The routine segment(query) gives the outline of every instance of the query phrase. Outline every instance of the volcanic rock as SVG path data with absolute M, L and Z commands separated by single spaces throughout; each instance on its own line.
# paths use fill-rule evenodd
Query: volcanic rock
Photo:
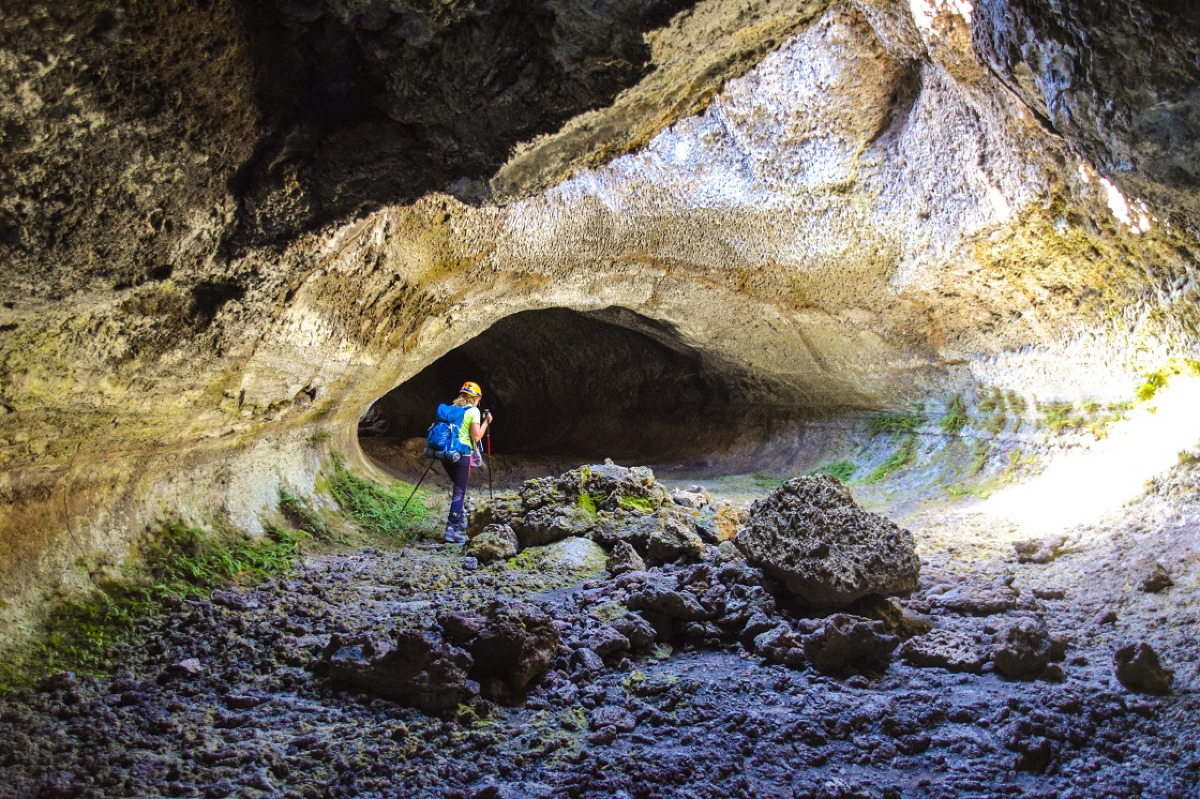
M 998 632 L 992 652 L 992 657 L 997 673 L 1007 678 L 1017 680 L 1028 680 L 1035 679 L 1043 673 L 1051 660 L 1052 649 L 1050 637 L 1044 625 L 1032 619 L 1023 619 Z
M 1166 568 L 1160 563 L 1155 562 L 1149 572 L 1143 579 L 1141 585 L 1141 591 L 1148 593 L 1158 593 L 1174 585 L 1174 582 Z
M 1122 685 L 1134 692 L 1161 695 L 1170 694 L 1174 672 L 1161 664 L 1157 652 L 1147 643 L 1141 642 L 1122 647 L 1114 655 L 1115 674 Z
M 519 545 L 518 538 L 510 526 L 506 524 L 491 524 L 483 528 L 479 534 L 470 539 L 465 550 L 467 555 L 477 558 L 479 562 L 485 564 L 510 558 L 517 554 Z
M 898 654 L 903 661 L 917 667 L 938 667 L 953 672 L 981 673 L 984 665 L 987 661 L 987 655 L 980 646 L 973 635 L 948 629 L 935 629 L 924 635 L 911 638 L 901 645 Z
M 481 692 L 486 698 L 501 701 L 511 701 L 518 698 L 547 672 L 559 646 L 560 634 L 551 617 L 531 605 L 515 602 L 494 601 L 487 609 L 486 615 L 488 622 L 468 646 L 475 663 L 469 676 L 479 681 Z
M 853 671 L 876 673 L 885 671 L 890 662 L 892 653 L 899 644 L 899 639 L 883 632 L 883 623 L 839 613 L 828 618 L 817 632 L 804 636 L 803 641 L 804 655 L 815 668 L 825 674 L 838 675 Z
M 782 581 L 789 590 L 814 607 L 841 607 L 870 594 L 888 594 L 912 591 L 917 585 L 920 566 L 911 534 L 879 515 L 862 510 L 855 504 L 847 488 L 834 477 L 822 475 L 791 479 L 765 499 L 751 505 L 749 520 L 736 539 L 749 560 Z
M 329 678 L 335 682 L 355 687 L 431 713 L 445 712 L 473 699 L 478 693 L 478 685 L 467 678 L 474 661 L 468 652 L 445 641 L 430 631 L 396 630 L 390 640 L 380 635 L 369 635 L 344 642 L 335 634 L 326 648 L 323 659 Z
M 645 563 L 634 547 L 628 541 L 618 541 L 614 546 L 606 564 L 607 571 L 614 576 L 631 571 L 641 571 L 645 569 Z

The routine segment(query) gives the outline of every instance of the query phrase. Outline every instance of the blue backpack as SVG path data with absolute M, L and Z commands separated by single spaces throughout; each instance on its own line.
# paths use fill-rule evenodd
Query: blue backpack
M 462 456 L 470 454 L 471 446 L 459 442 L 458 435 L 468 407 L 440 404 L 437 409 L 436 420 L 428 430 L 425 454 L 426 458 L 439 458 L 455 464 Z

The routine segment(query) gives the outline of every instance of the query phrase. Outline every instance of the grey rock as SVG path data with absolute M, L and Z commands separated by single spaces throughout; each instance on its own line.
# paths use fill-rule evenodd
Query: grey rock
M 516 555 L 519 550 L 519 544 L 517 536 L 510 525 L 504 524 L 490 524 L 482 529 L 477 535 L 471 538 L 466 547 L 466 555 L 477 558 L 480 563 L 486 564 L 510 558 Z
M 697 598 L 689 592 L 672 590 L 656 583 L 648 583 L 645 587 L 630 594 L 627 604 L 632 610 L 646 610 L 660 613 L 670 618 L 686 621 L 698 621 L 707 618 L 708 614 Z
M 1121 647 L 1114 655 L 1114 663 L 1116 676 L 1123 686 L 1132 691 L 1145 694 L 1164 695 L 1170 694 L 1174 675 L 1174 671 L 1162 665 L 1156 651 L 1147 643 L 1142 642 Z
M 343 642 L 337 635 L 332 638 L 323 658 L 329 678 L 335 682 L 355 687 L 430 713 L 445 712 L 473 699 L 478 693 L 478 686 L 467 677 L 475 661 L 468 652 L 444 641 L 434 633 L 399 629 L 390 640 L 380 635 L 370 635 Z
M 987 616 L 1000 614 L 1016 608 L 1020 600 L 1019 592 L 1012 586 L 1013 577 L 1005 576 L 988 585 L 961 585 L 953 587 L 941 593 L 930 592 L 927 598 L 932 605 L 955 613 L 978 616 Z
M 486 613 L 487 622 L 468 646 L 476 664 L 471 671 L 471 677 L 479 682 L 482 695 L 495 701 L 511 701 L 520 697 L 547 673 L 560 644 L 560 634 L 551 617 L 532 605 L 516 602 L 496 600 L 490 604 Z
M 1020 680 L 1031 680 L 1041 675 L 1050 662 L 1052 649 L 1049 635 L 1044 625 L 1032 619 L 1023 619 L 998 631 L 992 651 L 992 659 L 997 673 L 1009 679 Z
M 653 626 L 643 618 L 635 614 L 628 614 L 612 622 L 612 627 L 629 641 L 631 649 L 635 651 L 647 649 L 655 643 L 656 632 Z
M 606 563 L 606 567 L 609 573 L 615 576 L 629 571 L 642 571 L 646 568 L 645 563 L 632 544 L 626 541 L 617 541 Z
M 1149 573 L 1142 579 L 1141 586 L 1142 591 L 1148 593 L 1159 593 L 1173 586 L 1174 582 L 1166 568 L 1160 563 L 1155 562 L 1149 570 Z
M 890 594 L 910 591 L 917 587 L 920 565 L 912 535 L 880 515 L 861 510 L 853 501 L 847 488 L 834 477 L 823 475 L 791 479 L 765 499 L 752 504 L 748 521 L 738 534 L 737 541 L 749 560 L 776 578 L 801 599 L 814 607 L 841 607 L 870 594 Z
M 825 674 L 840 675 L 853 671 L 876 673 L 884 671 L 890 663 L 892 654 L 899 644 L 899 639 L 883 632 L 882 623 L 840 613 L 829 617 L 818 631 L 803 637 L 803 654 L 815 668 Z
M 1042 539 L 1034 539 L 1015 542 L 1013 546 L 1019 563 L 1047 564 L 1066 552 L 1068 538 L 1064 535 L 1057 535 Z
M 939 667 L 952 672 L 981 673 L 987 660 L 987 654 L 971 634 L 945 629 L 935 629 L 924 635 L 911 638 L 903 643 L 899 648 L 898 655 L 904 662 L 917 667 Z

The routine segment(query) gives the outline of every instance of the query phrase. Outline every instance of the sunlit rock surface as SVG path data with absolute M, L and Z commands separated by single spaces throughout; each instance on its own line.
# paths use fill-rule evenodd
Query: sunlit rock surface
M 1127 142 L 1169 141 L 1188 126 L 1188 64 L 1121 71 L 1119 99 L 1142 89 L 1174 114 L 1165 141 L 1072 110 L 1115 85 L 1022 6 L 871 2 L 624 4 L 602 21 L 564 14 L 526 43 L 498 7 L 449 5 L 443 18 L 375 4 L 266 6 L 247 18 L 233 5 L 110 12 L 36 4 L 2 15 L 4 187 L 0 203 L 0 584 L 6 622 L 16 622 L 40 591 L 62 578 L 83 582 L 77 559 L 101 569 L 125 557 L 133 532 L 160 514 L 225 515 L 253 532 L 281 483 L 309 493 L 331 448 L 357 453 L 355 424 L 370 403 L 478 336 L 481 367 L 499 377 L 496 398 L 520 408 L 562 376 L 586 371 L 582 394 L 636 396 L 627 363 L 665 387 L 681 363 L 699 377 L 690 394 L 706 416 L 736 420 L 719 444 L 749 450 L 784 433 L 773 423 L 892 406 L 982 382 L 1045 399 L 1119 396 L 1136 371 L 1197 350 L 1197 241 L 1176 218 L 1189 155 L 1121 157 Z M 583 313 L 602 343 L 624 342 L 626 358 L 529 344 L 516 324 L 485 340 L 490 327 L 535 311 Z M 461 73 L 446 55 L 447 106 L 414 118 L 414 82 L 434 69 L 418 55 L 470 50 Z M 1147 51 L 1187 28 L 1184 10 L 1163 3 L 1130 34 Z M 1079 80 L 1064 92 L 1016 62 L 1034 43 L 1070 63 Z M 1079 41 L 1106 21 L 1070 12 L 1062 29 Z M 534 85 L 562 99 L 540 119 L 523 93 Z M 525 52 L 530 72 L 508 71 L 492 93 L 489 66 L 510 67 Z M 1069 99 L 1048 126 L 1044 97 Z M 599 431 L 619 429 L 621 414 L 597 419 Z M 1141 5 L 1108 3 L 1122 21 Z M 296 75 L 263 64 L 304 61 Z M 569 335 L 567 316 L 543 328 Z M 666 425 L 651 441 L 683 436 Z

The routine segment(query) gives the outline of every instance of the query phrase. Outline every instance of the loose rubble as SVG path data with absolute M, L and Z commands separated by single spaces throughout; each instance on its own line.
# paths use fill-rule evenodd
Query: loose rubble
M 933 557 L 918 584 L 899 596 L 866 595 L 837 610 L 814 606 L 728 540 L 699 533 L 723 507 L 702 491 L 666 492 L 648 472 L 605 464 L 546 479 L 478 511 L 471 524 L 473 569 L 458 549 L 425 542 L 398 553 L 374 550 L 311 557 L 291 574 L 248 590 L 215 591 L 209 601 L 180 602 L 119 652 L 120 670 L 106 679 L 60 674 L 0 698 L 0 796 L 215 796 L 594 797 L 637 796 L 753 797 L 1091 796 L 1096 785 L 1112 796 L 1187 796 L 1200 790 L 1200 759 L 1193 748 L 1163 742 L 1196 740 L 1200 703 L 1193 691 L 1167 693 L 1174 677 L 1147 643 L 1116 651 L 1091 625 L 1102 609 L 1079 599 L 1043 600 L 1049 570 L 1071 559 L 1013 564 L 1010 549 L 992 561 L 1002 573 L 963 576 Z M 666 556 L 643 525 L 658 532 L 679 512 L 703 546 Z M 594 488 L 596 509 L 547 525 L 554 502 L 572 503 Z M 530 545 L 529 526 L 542 531 L 567 527 L 582 533 Z M 1038 603 L 1080 601 L 1071 626 Z

